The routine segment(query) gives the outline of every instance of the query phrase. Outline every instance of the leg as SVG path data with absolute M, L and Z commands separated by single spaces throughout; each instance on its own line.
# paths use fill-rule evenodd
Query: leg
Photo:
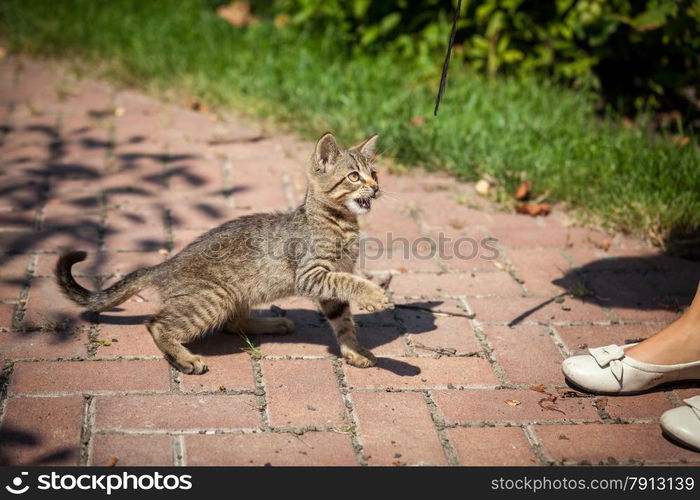
M 254 335 L 271 334 L 276 334 L 281 335 L 293 333 L 295 327 L 292 321 L 284 317 L 264 318 L 253 318 L 248 316 L 241 319 L 229 319 L 222 328 L 222 332 L 236 334 L 241 333 Z
M 700 282 L 695 296 L 690 306 L 679 319 L 649 338 L 627 350 L 629 356 L 640 361 L 656 364 L 673 364 L 686 363 L 700 360 Z
M 191 341 L 206 329 L 196 328 L 188 318 L 169 311 L 165 310 L 157 314 L 147 323 L 147 327 L 157 345 L 164 354 L 166 359 L 181 372 L 188 374 L 201 374 L 207 371 L 207 367 L 200 356 L 195 355 L 182 345 L 182 342 Z
M 340 348 L 341 354 L 350 365 L 363 368 L 370 367 L 376 365 L 377 361 L 374 355 L 368 350 L 362 347 L 359 343 L 356 336 L 356 328 L 347 302 L 336 300 L 319 300 L 318 303 L 322 311 L 328 320 L 337 338 Z

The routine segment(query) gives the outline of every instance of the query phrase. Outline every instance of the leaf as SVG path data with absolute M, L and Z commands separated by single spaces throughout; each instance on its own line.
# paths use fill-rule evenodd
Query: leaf
M 531 388 L 529 389 L 537 392 L 545 393 L 546 391 L 544 387 L 544 384 L 540 384 L 538 385 L 529 387 Z
M 522 181 L 517 190 L 515 196 L 517 200 L 525 200 L 529 196 L 531 189 L 531 181 Z
M 562 410 L 554 406 L 554 402 L 552 401 L 548 398 L 542 398 L 542 399 L 538 401 L 538 405 L 545 410 L 554 411 L 561 413 L 565 415 L 566 413 Z M 547 404 L 547 403 L 551 403 L 552 404 Z
M 678 148 L 684 147 L 690 143 L 690 138 L 687 136 L 675 136 L 673 140 L 674 145 Z
M 606 252 L 609 251 L 610 247 L 611 247 L 611 243 L 609 240 L 597 241 L 594 240 L 589 237 L 588 240 L 593 246 Z
M 220 6 L 217 10 L 217 15 L 224 19 L 232 25 L 238 27 L 243 27 L 258 22 L 259 18 L 252 14 L 250 3 L 246 1 L 238 0 L 226 5 Z
M 480 179 L 475 185 L 475 189 L 478 194 L 482 196 L 486 196 L 490 193 L 491 187 L 491 183 L 484 179 Z
M 284 13 L 280 13 L 274 16 L 274 24 L 278 29 L 282 29 L 288 25 L 290 20 L 290 16 Z
M 410 121 L 412 125 L 416 126 L 420 126 L 424 124 L 425 123 L 425 119 L 422 115 L 417 115 L 412 117 Z
M 528 215 L 532 216 L 545 215 L 550 214 L 552 207 L 550 204 L 545 203 L 533 204 L 525 203 L 519 205 L 515 207 L 516 212 L 519 213 Z
M 564 389 L 558 388 L 557 391 L 559 395 L 559 398 L 565 399 L 572 398 L 588 398 L 593 396 L 581 393 L 580 392 L 568 389 Z
M 117 457 L 112 457 L 106 464 L 105 466 L 108 467 L 115 467 L 119 460 Z
M 512 399 L 507 399 L 509 400 L 505 400 L 505 403 L 513 407 L 518 406 L 522 403 L 520 401 Z
M 676 7 L 670 2 L 658 7 L 644 12 L 632 19 L 630 23 L 637 31 L 647 31 L 656 29 L 662 26 L 666 23 L 666 18 Z

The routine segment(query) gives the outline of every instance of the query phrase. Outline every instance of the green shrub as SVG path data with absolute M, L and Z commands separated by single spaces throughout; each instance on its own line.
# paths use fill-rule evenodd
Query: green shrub
M 700 3 L 696 0 L 528 0 L 464 0 L 457 34 L 456 59 L 489 76 L 499 74 L 545 74 L 577 86 L 597 89 L 619 110 L 625 112 L 662 108 L 677 109 L 689 117 L 698 112 L 697 96 L 691 91 L 700 81 Z M 452 13 L 457 2 L 445 0 L 396 0 L 390 1 L 352 0 L 277 0 L 273 2 L 253 2 L 256 7 L 267 13 L 286 12 L 295 26 L 314 32 L 331 31 L 342 36 L 355 51 L 393 51 L 433 67 L 445 48 Z

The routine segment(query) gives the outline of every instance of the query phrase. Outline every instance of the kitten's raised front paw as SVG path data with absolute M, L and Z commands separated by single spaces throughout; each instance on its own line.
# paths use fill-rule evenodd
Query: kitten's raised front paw
M 347 363 L 353 366 L 361 368 L 366 368 L 374 366 L 377 364 L 377 360 L 373 353 L 368 350 L 361 347 L 353 351 L 348 350 L 342 354 Z
M 192 356 L 185 358 L 176 359 L 178 360 L 173 359 L 172 362 L 176 369 L 186 374 L 193 374 L 197 375 L 202 374 L 208 371 L 208 367 L 201 356 L 192 355 Z
M 385 291 L 381 287 L 374 286 L 357 299 L 358 306 L 363 309 L 369 312 L 372 312 L 384 310 L 388 308 L 393 308 L 389 298 Z

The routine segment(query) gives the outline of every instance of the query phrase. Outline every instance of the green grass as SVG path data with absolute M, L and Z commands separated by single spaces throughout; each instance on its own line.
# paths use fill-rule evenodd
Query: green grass
M 315 138 L 328 129 L 335 132 L 345 144 L 378 131 L 385 155 L 404 165 L 446 169 L 468 180 L 491 174 L 512 190 L 522 175 L 533 181 L 537 194 L 549 192 L 550 199 L 568 203 L 584 219 L 615 229 L 663 236 L 694 234 L 700 227 L 700 155 L 694 146 L 675 147 L 668 138 L 648 135 L 641 126 L 630 129 L 616 125 L 620 120 L 601 120 L 594 112 L 594 95 L 560 87 L 544 80 L 482 79 L 457 66 L 451 68 L 446 95 L 437 119 L 431 115 L 442 56 L 437 53 L 433 70 L 388 54 L 355 56 L 331 35 L 319 40 L 265 23 L 247 29 L 235 28 L 217 17 L 209 1 L 101 0 L 4 0 L 0 4 L 0 30 L 12 50 L 82 61 L 87 67 L 98 67 L 119 81 L 156 92 L 171 89 L 198 96 L 213 106 L 228 106 L 286 123 L 307 138 Z M 426 117 L 421 127 L 410 124 L 413 116 Z

